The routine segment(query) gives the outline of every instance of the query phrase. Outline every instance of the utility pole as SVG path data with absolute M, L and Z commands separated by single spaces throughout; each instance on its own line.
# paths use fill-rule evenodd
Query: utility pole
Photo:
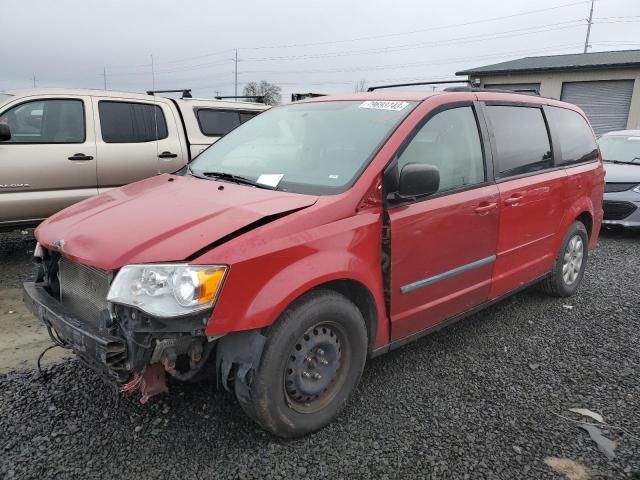
M 107 90 L 107 82 L 106 67 L 103 67 L 103 75 L 102 73 L 103 79 L 103 84 L 104 90 Z
M 589 47 L 590 47 L 589 43 L 591 27 L 592 25 L 594 5 L 595 0 L 591 0 L 591 5 L 590 12 L 588 20 L 588 25 L 583 53 L 587 53 Z
M 33 77 L 33 88 L 36 88 L 36 77 L 34 72 Z
M 238 93 L 238 52 L 236 48 L 235 51 L 235 94 L 233 94 L 237 97 Z M 235 99 L 237 102 L 237 98 Z

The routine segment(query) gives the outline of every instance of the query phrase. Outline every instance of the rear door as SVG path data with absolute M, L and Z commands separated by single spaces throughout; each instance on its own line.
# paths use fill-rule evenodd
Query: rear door
M 391 232 L 391 302 L 392 340 L 402 339 L 426 329 L 482 303 L 488 298 L 496 249 L 498 225 L 498 190 L 492 180 L 490 169 L 486 167 L 483 137 L 479 131 L 480 123 L 473 103 L 448 105 L 429 115 L 416 130 L 408 144 L 400 151 L 396 161 L 386 172 L 386 190 L 391 191 L 402 167 L 410 163 L 425 163 L 439 167 L 441 179 L 439 191 L 430 197 L 402 205 L 391 206 L 388 210 Z
M 497 250 L 493 281 L 490 297 L 495 298 L 526 284 L 550 271 L 555 258 L 554 238 L 564 216 L 567 175 L 564 169 L 554 167 L 553 154 L 548 126 L 541 106 L 487 104 L 484 108 L 491 135 L 494 158 L 494 171 L 500 195 L 500 220 Z
M 96 147 L 93 128 L 91 103 L 89 97 L 72 95 L 63 96 L 29 97 L 18 99 L 4 107 L 0 115 L 0 122 L 9 125 L 13 137 L 8 141 L 0 142 L 0 224 L 38 221 L 74 203 L 97 193 L 96 184 Z
M 154 102 L 106 97 L 93 97 L 93 101 L 97 134 L 98 170 L 98 187 L 101 191 L 137 181 L 157 174 L 174 172 L 179 169 L 186 163 L 187 155 L 178 129 L 179 123 L 174 114 L 174 110 L 168 102 L 163 99 L 158 99 Z

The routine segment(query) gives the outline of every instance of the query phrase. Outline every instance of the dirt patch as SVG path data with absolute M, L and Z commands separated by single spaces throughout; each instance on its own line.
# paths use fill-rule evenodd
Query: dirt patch
M 2 288 L 0 292 L 0 338 L 0 374 L 16 369 L 35 368 L 38 356 L 42 351 L 52 343 L 43 324 L 28 311 L 22 301 L 22 291 L 18 288 Z M 72 355 L 67 349 L 55 348 L 45 354 L 41 364 L 45 365 L 58 362 Z

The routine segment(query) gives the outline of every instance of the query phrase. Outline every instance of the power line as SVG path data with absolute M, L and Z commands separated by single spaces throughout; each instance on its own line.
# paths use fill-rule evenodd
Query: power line
M 531 10 L 505 15 L 457 23 L 441 25 L 422 29 L 400 32 L 395 32 L 384 34 L 327 41 L 303 43 L 299 44 L 272 45 L 264 46 L 246 46 L 241 48 L 245 50 L 258 50 L 271 49 L 294 48 L 318 46 L 363 41 L 415 34 L 480 24 L 551 11 L 588 3 L 591 0 L 581 0 L 555 6 Z M 162 62 L 156 62 L 156 66 L 185 62 L 229 53 L 234 51 L 234 49 L 226 49 L 191 57 L 184 57 Z M 125 68 L 148 67 L 148 64 L 139 64 L 135 65 L 122 65 L 114 68 Z

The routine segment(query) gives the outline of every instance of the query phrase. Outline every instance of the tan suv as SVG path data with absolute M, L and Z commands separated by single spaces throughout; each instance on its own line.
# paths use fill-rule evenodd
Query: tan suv
M 48 216 L 78 201 L 106 190 L 158 174 L 177 171 L 219 138 L 268 107 L 262 104 L 185 98 L 176 99 L 140 94 L 94 90 L 48 89 L 34 89 L 0 93 L 0 231 L 35 225 Z

